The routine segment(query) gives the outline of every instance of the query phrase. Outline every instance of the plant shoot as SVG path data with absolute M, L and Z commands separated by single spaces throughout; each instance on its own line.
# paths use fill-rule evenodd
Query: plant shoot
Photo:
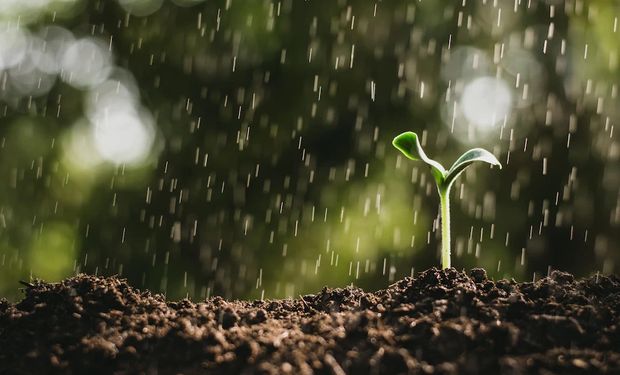
M 420 144 L 416 133 L 408 131 L 401 134 L 394 138 L 392 143 L 394 147 L 401 151 L 408 159 L 422 161 L 431 167 L 431 172 L 435 180 L 440 199 L 441 235 L 442 240 L 441 253 L 442 268 L 451 268 L 450 233 L 450 211 L 449 196 L 452 185 L 455 180 L 468 166 L 477 161 L 484 162 L 498 166 L 501 170 L 501 164 L 491 152 L 481 148 L 477 148 L 471 149 L 460 156 L 448 170 L 447 170 L 438 162 L 429 158 L 425 153 Z

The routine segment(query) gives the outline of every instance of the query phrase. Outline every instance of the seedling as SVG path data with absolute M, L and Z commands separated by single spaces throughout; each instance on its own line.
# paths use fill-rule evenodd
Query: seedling
M 394 138 L 392 144 L 408 158 L 412 160 L 418 160 L 422 161 L 431 167 L 431 172 L 435 180 L 440 199 L 441 210 L 440 214 L 442 227 L 441 234 L 442 239 L 441 256 L 442 268 L 451 268 L 450 237 L 450 217 L 449 196 L 452 185 L 456 178 L 470 165 L 475 162 L 479 161 L 488 163 L 492 165 L 497 165 L 501 170 L 501 164 L 491 152 L 481 148 L 475 148 L 468 151 L 461 155 L 447 171 L 440 163 L 427 157 L 420 144 L 416 133 L 412 132 L 405 132 Z

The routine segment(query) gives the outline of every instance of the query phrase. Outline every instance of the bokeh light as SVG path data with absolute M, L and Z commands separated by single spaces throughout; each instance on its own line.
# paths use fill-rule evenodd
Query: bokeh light
M 56 81 L 56 75 L 46 73 L 46 72 L 39 70 L 31 59 L 27 59 L 17 66 L 8 70 L 11 87 L 14 89 L 13 94 L 20 96 L 30 95 L 31 96 L 38 96 L 46 94 L 53 86 Z
M 489 128 L 503 120 L 509 115 L 512 104 L 512 97 L 511 92 L 507 84 L 502 80 L 491 77 L 479 77 L 467 83 L 464 88 L 460 102 L 460 106 L 467 121 L 481 129 Z
M 15 24 L 7 23 L 0 23 L 0 69 L 10 68 L 19 64 L 23 60 L 26 55 L 28 44 L 28 40 L 29 36 L 27 31 Z
M 103 44 L 100 40 L 92 38 L 82 38 L 72 43 L 64 52 L 61 63 L 62 71 L 61 76 L 62 80 L 77 88 L 87 88 L 103 82 L 107 78 L 111 71 L 112 67 L 112 54 L 108 47 Z
M 62 58 L 66 50 L 75 40 L 73 34 L 68 30 L 59 26 L 50 25 L 42 28 L 38 34 L 38 38 L 33 39 L 32 46 L 30 50 L 31 58 L 39 70 L 51 74 L 55 74 L 59 73 L 61 66 Z
M 123 107 L 117 107 L 112 110 L 104 110 L 96 112 L 93 117 L 93 131 L 94 143 L 96 151 L 106 160 L 116 164 L 135 164 L 143 162 L 149 154 L 154 140 L 154 130 L 152 122 L 149 115 L 143 111 L 135 111 L 129 108 Z
M 131 80 L 133 79 L 127 75 L 125 77 L 113 78 L 105 81 L 89 90 L 85 98 L 85 112 L 86 116 L 93 120 L 101 113 L 105 111 L 109 112 L 124 111 L 131 111 L 139 104 L 139 94 L 136 87 Z

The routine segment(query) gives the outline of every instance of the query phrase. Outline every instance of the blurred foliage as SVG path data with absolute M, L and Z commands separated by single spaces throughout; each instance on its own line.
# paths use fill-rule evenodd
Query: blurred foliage
M 443 164 L 453 160 L 469 147 L 480 146 L 493 151 L 506 167 L 499 173 L 480 166 L 467 171 L 453 188 L 453 264 L 460 268 L 483 266 L 494 276 L 528 279 L 546 274 L 550 266 L 583 275 L 599 271 L 615 272 L 619 259 L 620 187 L 620 147 L 616 128 L 620 119 L 618 21 L 620 6 L 609 1 L 377 1 L 153 1 L 149 0 L 16 2 L 12 0 L 0 5 L 0 26 L 6 31 L 18 27 L 35 36 L 51 24 L 71 31 L 74 38 L 95 38 L 97 44 L 55 75 L 0 62 L 0 296 L 18 297 L 18 280 L 39 277 L 54 281 L 78 272 L 126 276 L 135 286 L 165 293 L 171 298 L 223 295 L 227 298 L 284 297 L 352 283 L 376 290 L 412 272 L 439 265 L 438 198 L 428 169 L 406 161 L 389 145 L 394 135 L 409 129 L 422 135 L 424 148 Z M 75 83 L 76 77 L 87 80 L 101 73 L 124 84 L 136 102 L 128 114 L 153 118 L 154 130 L 143 124 L 154 138 L 143 160 L 116 165 L 98 154 L 105 145 L 89 143 L 90 131 L 104 125 L 88 112 L 98 106 L 106 116 L 121 113 L 99 101 L 95 85 Z M 506 82 L 512 93 L 511 110 L 503 120 L 479 130 L 456 110 L 467 83 L 482 75 Z M 112 138 L 112 149 L 130 151 L 139 134 Z M 95 66 L 105 58 L 85 53 L 111 53 L 114 67 Z M 58 81 L 44 92 L 39 77 Z M 493 93 L 479 107 L 493 106 Z M 122 109 L 129 95 L 115 104 Z

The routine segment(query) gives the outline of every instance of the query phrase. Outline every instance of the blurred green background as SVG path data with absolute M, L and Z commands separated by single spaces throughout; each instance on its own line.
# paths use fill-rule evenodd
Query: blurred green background
M 619 72 L 620 3 L 612 1 L 391 1 L 38 0 L 3 0 L 0 5 L 0 297 L 19 298 L 19 280 L 38 278 L 55 281 L 79 272 L 127 277 L 134 286 L 164 293 L 172 299 L 221 295 L 227 298 L 276 298 L 315 292 L 324 286 L 356 285 L 377 290 L 404 276 L 439 264 L 438 196 L 427 167 L 404 159 L 389 143 L 401 131 L 417 131 L 428 154 L 447 166 L 467 148 L 486 147 L 505 165 L 501 171 L 481 164 L 466 171 L 452 191 L 453 263 L 457 268 L 485 267 L 492 276 L 527 280 L 545 275 L 550 267 L 584 275 L 617 271 L 620 215 Z

